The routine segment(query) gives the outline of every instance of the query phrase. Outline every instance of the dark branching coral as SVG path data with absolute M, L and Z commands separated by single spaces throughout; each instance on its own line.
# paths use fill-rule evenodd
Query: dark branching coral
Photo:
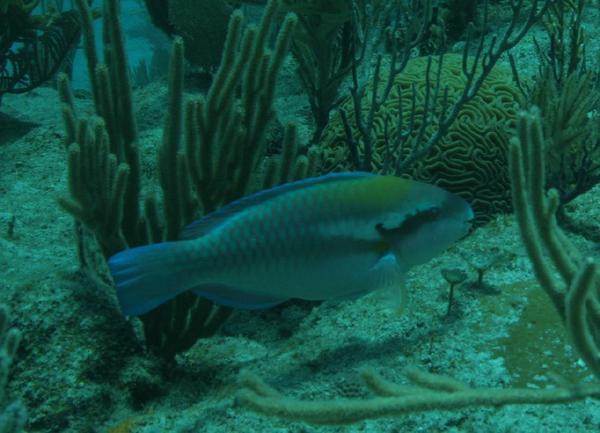
M 506 144 L 509 131 L 514 127 L 514 120 L 519 107 L 520 90 L 511 82 L 510 71 L 505 68 L 497 67 L 491 71 L 474 98 L 464 105 L 456 121 L 449 127 L 444 139 L 436 143 L 428 154 L 419 159 L 412 165 L 407 173 L 410 177 L 435 184 L 461 195 L 471 203 L 475 211 L 478 223 L 483 223 L 492 215 L 510 209 L 509 181 L 507 174 Z M 373 116 L 373 143 L 372 162 L 373 170 L 379 172 L 386 171 L 386 160 L 403 160 L 416 144 L 426 114 L 423 108 L 427 92 L 432 92 L 436 84 L 424 78 L 429 59 L 421 57 L 408 62 L 402 73 L 396 75 L 392 91 L 386 101 Z M 322 170 L 327 172 L 352 169 L 350 150 L 347 145 L 342 122 L 336 119 L 325 130 L 322 141 L 324 154 Z M 461 72 L 462 56 L 446 54 L 440 76 L 447 89 L 446 102 L 453 105 L 460 97 L 467 82 L 466 78 Z M 390 143 L 403 133 L 399 127 L 398 116 L 403 116 L 404 125 L 412 122 L 413 126 L 402 147 L 392 150 Z M 374 83 L 370 82 L 365 91 L 362 106 L 364 116 L 368 115 Z M 435 126 L 430 124 L 424 130 L 422 139 L 427 140 L 436 132 Z M 342 110 L 353 113 L 353 101 L 348 97 L 341 105 Z M 352 115 L 350 119 L 354 136 L 359 140 L 359 134 Z M 439 99 L 434 111 L 439 113 L 443 101 Z M 383 74 L 379 85 L 381 89 L 387 77 Z M 433 60 L 433 68 L 437 68 L 437 60 Z
M 573 73 L 585 69 L 585 54 L 586 40 L 582 21 L 588 1 L 584 0 L 561 0 L 553 3 L 549 9 L 542 22 L 549 39 L 549 46 L 547 51 L 542 50 L 535 40 L 542 66 L 551 68 L 554 80 L 558 82 L 559 86 Z
M 361 62 L 370 37 L 371 26 L 375 23 L 373 17 L 383 8 L 379 6 L 372 9 L 367 0 L 281 0 L 282 11 L 295 13 L 299 20 L 292 41 L 291 51 L 298 66 L 297 72 L 308 99 L 315 124 L 315 128 L 311 141 L 316 144 L 329 120 L 329 113 L 336 107 L 340 100 L 338 89 L 350 71 L 353 63 L 357 64 Z M 261 4 L 266 2 L 259 0 L 231 0 L 230 3 L 240 3 Z
M 299 18 L 299 24 L 295 32 L 292 44 L 292 53 L 298 65 L 298 74 L 308 97 L 315 124 L 315 129 L 312 142 L 317 142 L 329 119 L 329 113 L 339 99 L 338 88 L 351 69 L 353 62 L 357 62 L 354 46 L 362 44 L 357 33 L 366 33 L 367 28 L 364 9 L 365 1 L 360 2 L 363 7 L 360 13 L 357 3 L 345 0 L 337 1 L 288 1 L 283 2 L 285 8 L 294 12 Z
M 40 15 L 33 15 L 32 11 L 40 1 L 34 1 L 27 3 L 7 0 L 1 4 L 0 13 L 0 97 L 6 93 L 25 93 L 37 87 L 53 77 L 60 68 L 64 60 L 75 47 L 80 37 L 81 29 L 76 11 L 57 12 L 49 11 Z
M 469 23 L 475 23 L 477 18 L 477 0 L 443 0 L 439 2 L 440 15 L 443 20 L 445 32 L 449 41 L 450 42 L 458 40 L 467 30 Z
M 422 36 L 417 47 L 419 55 L 424 55 L 443 52 L 451 45 L 464 36 L 471 25 L 478 29 L 477 22 L 477 11 L 478 3 L 485 3 L 474 0 L 440 0 L 422 1 L 414 2 L 404 2 L 395 9 L 405 9 L 399 23 L 392 24 L 387 33 L 388 38 L 387 42 L 390 49 L 398 49 L 393 45 L 405 45 L 412 32 L 410 28 L 418 21 L 423 22 Z
M 549 144 L 547 155 L 548 174 L 547 178 L 548 184 L 559 192 L 560 202 L 564 205 L 590 189 L 600 181 L 600 136 L 598 129 L 600 119 L 597 114 L 600 109 L 600 84 L 598 80 L 598 72 L 594 73 L 588 69 L 585 59 L 586 37 L 582 23 L 582 19 L 587 3 L 583 0 L 557 2 L 549 11 L 544 20 L 544 25 L 549 41 L 549 50 L 544 50 L 536 43 L 541 65 L 533 86 L 525 92 L 528 103 L 539 107 L 542 113 L 544 134 Z
M 586 72 L 570 74 L 560 86 L 552 77 L 548 68 L 539 77 L 530 99 L 533 104 L 540 107 L 545 117 L 543 122 L 544 132 L 549 144 L 547 153 L 548 175 L 548 184 L 559 191 L 561 204 L 566 204 L 593 187 L 600 181 L 600 143 L 597 132 L 598 120 L 591 115 L 600 107 L 600 89 L 593 84 L 591 74 Z
M 390 57 L 385 63 L 382 55 L 378 56 L 371 84 L 359 82 L 355 69 L 352 74 L 351 103 L 340 108 L 340 114 L 345 138 L 348 158 L 352 168 L 367 171 L 391 172 L 397 175 L 411 175 L 419 161 L 428 156 L 433 156 L 430 169 L 435 171 L 438 164 L 445 164 L 445 158 L 435 158 L 436 149 L 447 136 L 451 127 L 461 116 L 465 105 L 474 100 L 502 56 L 520 41 L 556 0 L 546 0 L 541 5 L 535 0 L 527 12 L 523 13 L 525 0 L 512 0 L 510 4 L 513 14 L 507 30 L 500 38 L 493 36 L 488 39 L 483 33 L 475 45 L 473 55 L 469 55 L 474 26 L 469 26 L 462 55 L 455 75 L 464 81 L 456 97 L 451 96 L 451 84 L 446 84 L 442 77 L 448 55 L 441 54 L 435 59 L 429 56 L 417 80 L 425 83 L 422 103 L 417 103 L 417 92 L 410 83 L 408 89 L 396 84 L 396 77 L 403 72 L 413 53 L 425 40 L 432 13 L 432 2 L 428 0 L 424 3 L 416 0 L 403 6 L 404 13 L 399 14 L 392 31 L 393 35 L 399 34 L 398 43 L 392 44 Z M 502 200 L 483 198 L 483 202 L 471 201 L 481 223 L 493 213 L 506 208 L 509 202 L 504 191 Z M 408 97 L 409 107 L 406 111 L 400 103 L 396 112 L 387 109 L 387 101 L 393 94 L 402 99 Z M 465 190 L 459 186 L 463 180 L 452 180 L 446 184 L 438 183 L 453 191 L 468 196 L 472 181 Z M 476 181 L 486 183 L 502 171 L 493 166 L 490 173 L 487 168 L 483 170 L 483 178 Z M 461 157 L 471 158 L 470 164 L 475 165 L 479 164 L 478 155 L 465 154 Z M 483 27 L 487 26 L 488 4 L 484 2 Z M 457 177 L 457 172 L 450 167 L 446 172 L 452 178 Z M 477 209 L 483 203 L 488 209 Z M 377 142 L 383 137 L 383 146 Z M 391 134 L 394 127 L 399 133 Z

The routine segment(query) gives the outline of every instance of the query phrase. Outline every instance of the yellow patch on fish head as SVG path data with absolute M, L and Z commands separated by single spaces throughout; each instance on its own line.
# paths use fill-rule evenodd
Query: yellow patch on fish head
M 400 202 L 406 198 L 414 182 L 408 179 L 392 176 L 373 176 L 362 180 L 358 182 L 352 194 L 354 199 L 359 201 L 362 205 L 368 208 L 379 211 L 387 211 L 396 207 Z

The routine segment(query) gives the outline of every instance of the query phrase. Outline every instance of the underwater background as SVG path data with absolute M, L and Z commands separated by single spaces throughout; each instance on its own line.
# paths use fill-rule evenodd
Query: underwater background
M 531 2 L 449 0 L 445 1 L 283 1 L 167 0 L 70 2 L 0 0 L 1 31 L 0 118 L 0 305 L 0 431 L 103 433 L 200 432 L 600 432 L 599 372 L 572 347 L 568 327 L 536 277 L 512 209 L 508 143 L 518 133 L 519 113 L 535 105 L 545 140 L 546 187 L 558 190 L 558 223 L 569 255 L 600 260 L 600 4 L 596 0 Z M 356 299 L 292 300 L 265 310 L 228 309 L 187 293 L 141 317 L 123 317 L 106 261 L 124 248 L 177 239 L 183 226 L 243 196 L 290 181 L 340 171 L 364 171 L 400 175 L 439 186 L 468 200 L 476 215 L 472 232 L 429 262 L 409 269 L 403 283 L 410 300 L 400 313 L 386 295 L 376 291 Z M 384 393 L 365 383 L 364 369 L 397 384 L 409 384 L 411 366 L 453 380 L 428 387 L 423 377 L 401 392 L 432 397 L 431 392 L 504 389 L 597 389 L 561 404 L 479 405 L 474 401 L 451 410 L 427 404 L 419 409 L 352 417 L 353 408 L 383 405 Z M 298 408 L 310 401 L 326 406 L 337 400 L 334 420 L 269 413 L 251 402 L 263 396 Z M 97 74 L 89 74 L 90 45 L 96 46 Z M 600 326 L 590 318 L 592 338 L 600 348 Z M 483 67 L 468 68 L 478 48 Z M 120 16 L 125 57 L 120 55 L 118 21 Z M 528 22 L 529 9 L 546 12 Z M 362 131 L 355 119 L 362 112 Z M 508 28 L 513 39 L 501 39 Z

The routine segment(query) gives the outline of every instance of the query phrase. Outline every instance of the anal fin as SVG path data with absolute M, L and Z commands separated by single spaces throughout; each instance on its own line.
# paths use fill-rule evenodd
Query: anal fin
M 252 310 L 269 308 L 289 300 L 287 299 L 276 298 L 258 294 L 251 294 L 238 289 L 222 285 L 209 285 L 207 284 L 191 288 L 191 292 L 198 296 L 203 297 L 223 306 L 239 309 Z

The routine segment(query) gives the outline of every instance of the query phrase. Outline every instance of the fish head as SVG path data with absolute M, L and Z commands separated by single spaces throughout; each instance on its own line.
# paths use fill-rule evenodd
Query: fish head
M 389 205 L 380 222 L 376 223 L 376 230 L 388 244 L 402 265 L 408 267 L 424 263 L 442 252 L 469 232 L 474 216 L 472 209 L 466 200 L 456 195 L 436 186 L 400 178 L 395 203 Z

